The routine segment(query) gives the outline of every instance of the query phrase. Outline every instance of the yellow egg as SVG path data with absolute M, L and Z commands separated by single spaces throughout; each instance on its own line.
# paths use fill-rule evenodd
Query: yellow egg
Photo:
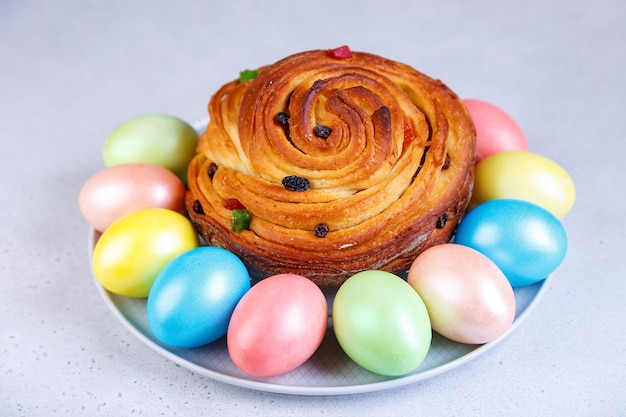
M 95 245 L 92 260 L 93 273 L 102 286 L 113 293 L 130 297 L 147 297 L 154 281 L 162 269 L 175 257 L 199 245 L 197 233 L 189 220 L 177 212 L 161 208 L 150 208 L 137 211 L 121 218 L 108 227 Z
M 560 165 L 548 158 L 528 151 L 512 151 L 494 154 L 477 163 L 475 182 L 471 205 L 476 206 L 487 201 L 498 199 L 515 199 L 527 201 L 540 206 L 549 211 L 559 219 L 564 217 L 573 207 L 576 194 L 574 182 L 570 176 Z

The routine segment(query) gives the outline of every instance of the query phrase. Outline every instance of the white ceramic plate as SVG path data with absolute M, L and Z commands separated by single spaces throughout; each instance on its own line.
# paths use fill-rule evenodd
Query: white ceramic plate
M 198 374 L 226 383 L 246 388 L 269 392 L 300 395 L 340 395 L 370 392 L 402 386 L 436 376 L 459 366 L 486 352 L 511 333 L 532 311 L 548 287 L 551 276 L 544 281 L 528 286 L 515 289 L 516 313 L 514 323 L 508 331 L 498 339 L 483 345 L 467 345 L 454 342 L 434 333 L 431 347 L 425 359 L 419 367 L 409 374 L 393 378 L 377 375 L 362 368 L 355 363 L 343 352 L 334 335 L 330 319 L 327 333 L 317 352 L 303 365 L 288 373 L 273 378 L 255 378 L 239 370 L 230 359 L 224 337 L 204 347 L 191 349 L 174 348 L 160 343 L 152 333 L 147 322 L 145 307 L 147 300 L 124 297 L 114 294 L 106 290 L 96 281 L 97 286 L 105 302 L 112 312 L 128 330 L 149 347 L 170 360 Z M 92 230 L 89 237 L 89 246 L 90 256 L 100 234 Z M 334 294 L 326 293 L 330 306 Z

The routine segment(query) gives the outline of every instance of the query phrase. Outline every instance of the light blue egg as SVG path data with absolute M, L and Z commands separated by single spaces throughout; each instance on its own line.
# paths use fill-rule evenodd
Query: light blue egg
M 240 299 L 250 288 L 250 277 L 244 264 L 236 255 L 224 249 L 215 247 L 199 247 L 181 254 L 166 265 L 154 281 L 147 299 L 146 312 L 149 326 L 156 338 L 167 345 L 184 348 L 198 347 L 213 342 L 226 334 L 231 315 Z
M 568 242 L 566 231 L 559 219 L 542 207 L 526 201 L 507 199 L 487 201 L 469 211 L 458 226 L 454 239 L 456 243 L 471 247 L 487 256 L 502 270 L 513 287 L 519 287 L 539 282 L 555 271 L 562 262 L 567 252 Z

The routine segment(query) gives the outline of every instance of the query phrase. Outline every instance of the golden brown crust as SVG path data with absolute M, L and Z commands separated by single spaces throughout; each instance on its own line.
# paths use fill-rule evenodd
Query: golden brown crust
M 207 242 L 229 249 L 241 257 L 251 270 L 262 276 L 290 272 L 306 276 L 321 286 L 337 286 L 359 270 L 378 269 L 398 273 L 405 271 L 418 253 L 430 246 L 448 241 L 468 204 L 473 184 L 475 144 L 475 134 L 472 120 L 460 99 L 440 81 L 432 79 L 403 64 L 369 54 L 353 52 L 352 58 L 339 60 L 329 57 L 326 51 L 309 51 L 290 56 L 270 66 L 260 68 L 258 78 L 242 83 L 238 79 L 225 85 L 211 98 L 209 105 L 210 122 L 199 143 L 198 154 L 189 166 L 187 204 L 191 219 Z M 230 230 L 231 211 L 224 206 L 227 199 L 237 199 L 251 214 L 250 229 L 236 233 Z M 292 191 L 281 185 L 282 178 L 294 175 L 308 179 L 311 187 L 305 191 Z M 314 135 L 316 125 L 328 127 L 333 131 L 326 139 Z M 328 225 L 326 237 L 317 237 L 313 229 L 320 224 Z M 289 114 L 288 130 L 277 121 L 277 114 Z M 204 214 L 194 211 L 194 204 L 201 204 Z M 209 165 L 217 166 L 217 170 L 209 175 Z

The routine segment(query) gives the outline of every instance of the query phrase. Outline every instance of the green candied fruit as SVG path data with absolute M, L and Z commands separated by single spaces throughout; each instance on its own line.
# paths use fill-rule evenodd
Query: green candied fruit
M 251 218 L 248 210 L 244 209 L 238 209 L 232 211 L 231 220 L 231 230 L 234 232 L 240 232 L 249 228 Z
M 246 70 L 240 72 L 240 76 L 239 78 L 240 82 L 244 83 L 245 82 L 254 79 L 258 76 L 258 71 L 256 70 L 250 70 L 246 69 Z

